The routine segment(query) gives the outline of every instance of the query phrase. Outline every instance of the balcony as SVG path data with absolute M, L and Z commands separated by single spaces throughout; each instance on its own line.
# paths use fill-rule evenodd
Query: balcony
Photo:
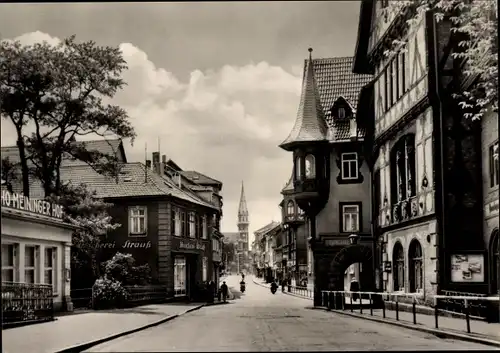
M 304 180 L 294 180 L 294 195 L 296 199 L 303 199 L 314 198 L 319 197 L 320 183 L 318 179 L 308 179 Z

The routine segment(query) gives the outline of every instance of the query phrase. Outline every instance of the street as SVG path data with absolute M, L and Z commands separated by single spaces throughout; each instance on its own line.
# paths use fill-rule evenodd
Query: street
M 493 347 L 467 342 L 443 339 L 421 332 L 330 313 L 322 310 L 312 310 L 306 307 L 312 305 L 310 301 L 284 294 L 280 290 L 274 295 L 267 289 L 252 282 L 250 276 L 245 279 L 247 285 L 246 292 L 241 295 L 238 291 L 240 278 L 236 276 L 227 278 L 227 283 L 236 299 L 229 304 L 205 307 L 167 323 L 93 347 L 87 352 L 206 351 L 258 351 L 361 350 L 427 350 L 431 349 L 448 350 L 491 350 Z

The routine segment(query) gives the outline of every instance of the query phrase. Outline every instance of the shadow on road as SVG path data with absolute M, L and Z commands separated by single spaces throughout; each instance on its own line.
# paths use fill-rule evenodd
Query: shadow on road
M 234 287 L 228 286 L 230 293 L 232 294 L 231 299 L 238 300 L 236 299 L 241 299 L 242 296 L 244 296 L 244 293 L 241 293 L 238 289 Z

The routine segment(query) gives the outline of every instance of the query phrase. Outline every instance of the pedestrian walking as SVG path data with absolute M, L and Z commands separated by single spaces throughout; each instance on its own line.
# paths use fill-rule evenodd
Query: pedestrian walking
M 225 280 L 221 286 L 221 290 L 223 301 L 224 302 L 226 302 L 228 293 L 228 285 L 227 287 Z
M 360 288 L 358 280 L 354 277 L 353 277 L 350 284 L 350 292 L 354 292 L 355 293 L 351 293 L 352 296 L 354 301 L 358 300 L 359 294 L 355 292 L 358 292 L 359 292 Z

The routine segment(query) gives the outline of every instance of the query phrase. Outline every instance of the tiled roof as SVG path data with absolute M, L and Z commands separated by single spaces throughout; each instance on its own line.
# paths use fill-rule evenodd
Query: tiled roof
M 125 163 L 127 162 L 125 154 L 123 152 L 123 144 L 121 139 L 104 139 L 100 140 L 78 141 L 75 142 L 81 144 L 89 151 L 98 151 L 102 153 L 107 155 L 116 156 L 118 160 Z M 88 163 L 79 160 L 69 157 L 64 159 L 62 164 L 63 166 L 87 164 Z
M 272 230 L 278 226 L 282 225 L 281 224 L 280 222 L 272 221 L 272 222 L 261 228 L 255 231 L 254 232 L 254 233 L 265 234 Z
M 290 177 L 290 178 L 287 183 L 282 190 L 282 192 L 292 191 L 294 190 L 293 181 L 293 171 L 292 174 Z
M 162 177 L 150 170 L 146 175 L 145 167 L 141 162 L 123 164 L 118 180 L 111 177 L 99 174 L 87 165 L 66 166 L 61 168 L 61 179 L 64 181 L 74 182 L 86 184 L 89 188 L 96 191 L 97 197 L 104 198 L 117 198 L 128 197 L 151 196 L 172 196 L 190 202 L 207 207 L 214 208 L 214 206 L 202 200 L 193 193 L 188 190 L 181 190 L 173 181 L 166 177 Z
M 313 65 L 310 60 L 307 60 L 305 65 L 300 102 L 295 123 L 288 137 L 281 143 L 280 147 L 287 149 L 295 142 L 302 142 L 323 141 L 326 139 L 327 127 L 322 106 L 320 100 L 320 96 L 317 85 Z
M 351 135 L 350 130 L 350 119 L 335 119 L 330 126 L 328 133 L 328 140 L 333 141 L 345 141 L 350 140 Z M 357 137 L 365 137 L 365 129 L 361 127 L 357 127 Z
M 199 184 L 222 184 L 222 182 L 221 182 L 196 171 L 182 171 L 181 174 L 192 181 Z

